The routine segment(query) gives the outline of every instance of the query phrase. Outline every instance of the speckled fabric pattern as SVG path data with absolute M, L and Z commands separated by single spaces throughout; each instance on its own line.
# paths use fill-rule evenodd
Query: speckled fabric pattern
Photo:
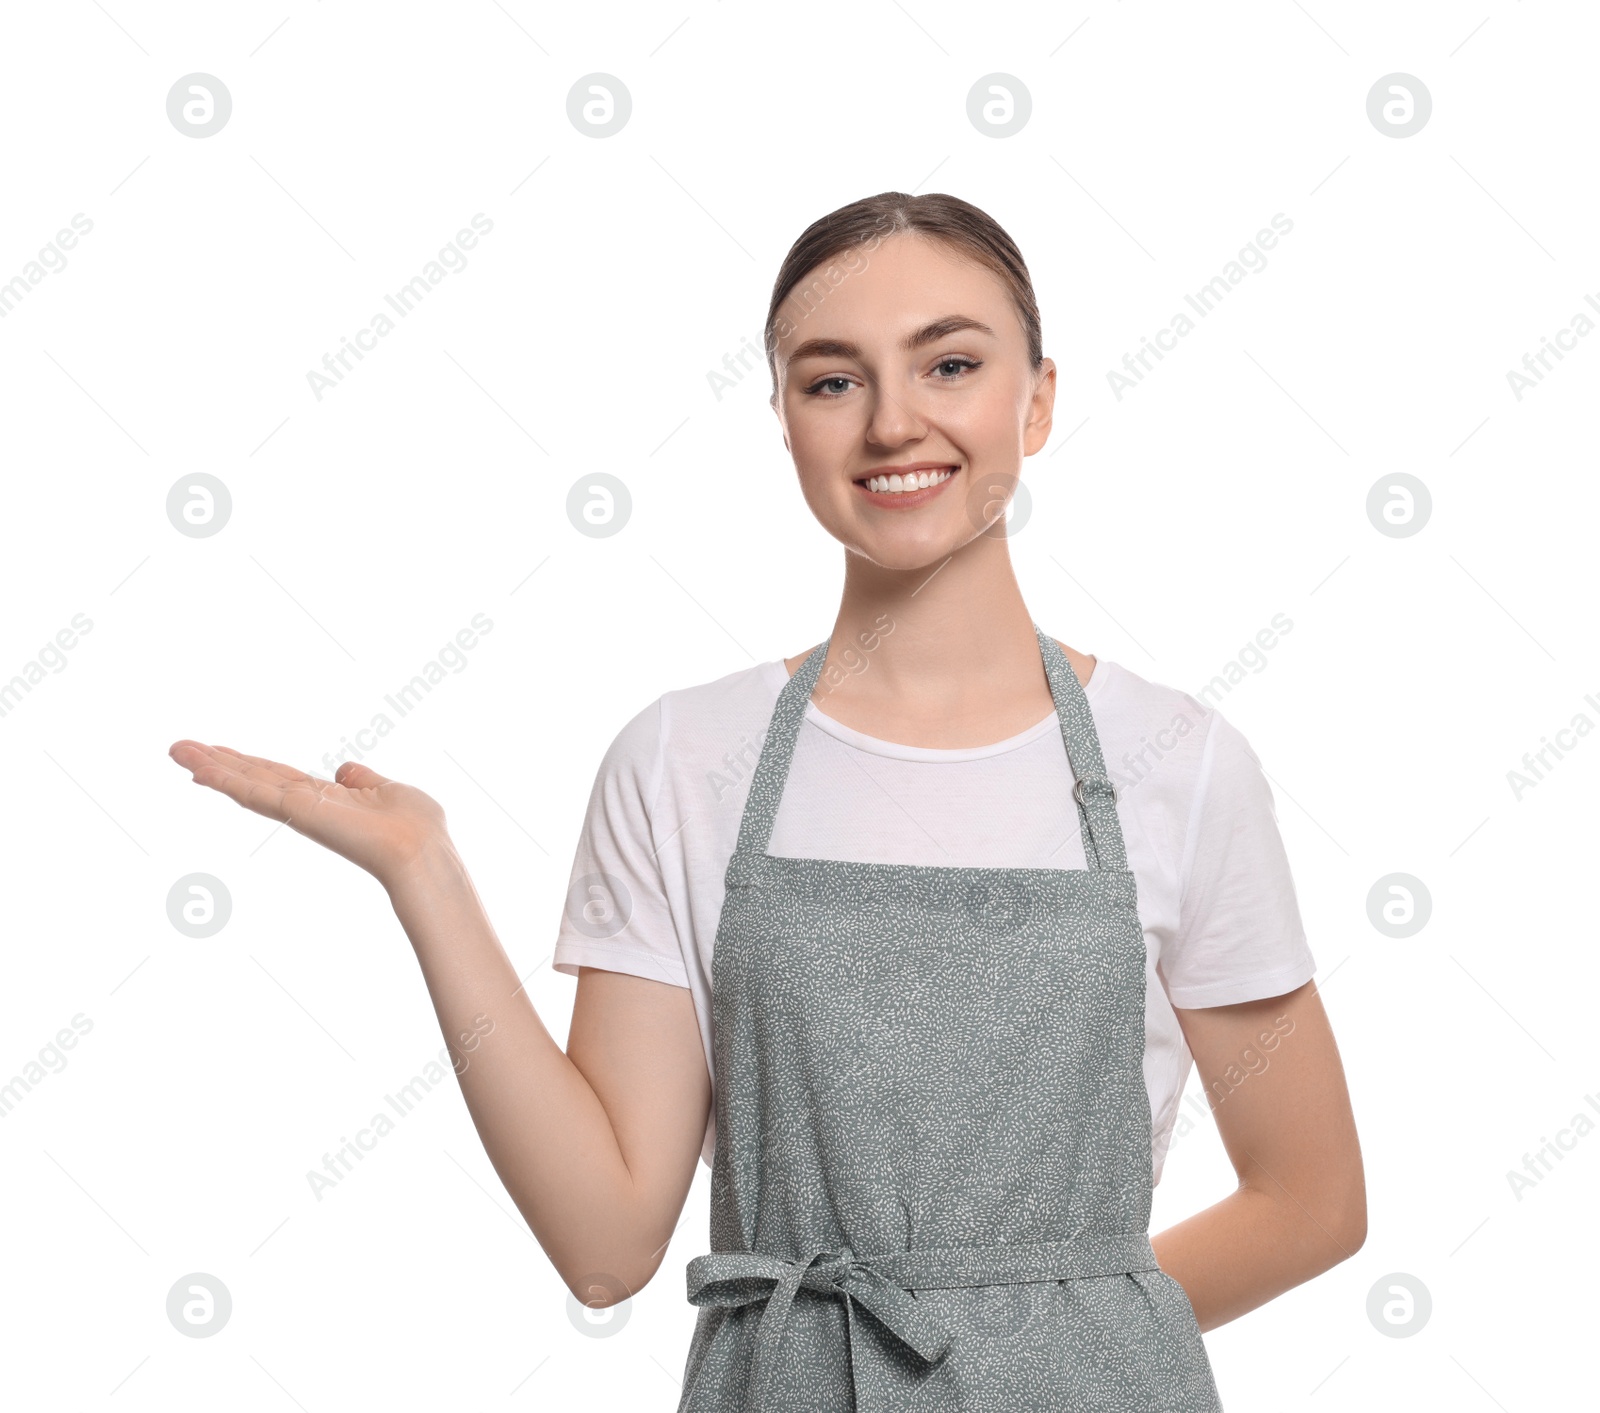
M 1034 624 L 1070 763 L 1087 867 L 1081 870 L 906 865 L 772 856 L 766 853 L 799 728 L 829 644 L 818 645 L 780 693 L 750 786 L 713 951 L 713 1045 L 717 1084 L 709 1252 L 688 1262 L 687 1297 L 699 1307 L 678 1413 L 990 1413 L 1221 1413 L 1202 1336 L 1183 1288 L 1157 1266 L 1148 1238 L 1151 1191 L 1150 1110 L 1142 1075 L 1146 954 L 1114 798 L 1086 697 L 1062 649 Z

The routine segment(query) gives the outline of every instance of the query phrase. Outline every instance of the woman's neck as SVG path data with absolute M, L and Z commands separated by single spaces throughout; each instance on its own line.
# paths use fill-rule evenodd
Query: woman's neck
M 828 716 L 862 733 L 906 745 L 939 749 L 979 748 L 1022 733 L 1055 709 L 1031 617 L 1019 594 L 1000 605 L 955 601 L 950 593 L 935 595 L 929 582 L 913 599 L 866 601 L 847 595 L 830 635 L 828 652 L 811 699 Z M 1062 643 L 1061 647 L 1082 685 L 1088 683 L 1097 659 Z M 809 654 L 810 648 L 784 661 L 791 677 Z

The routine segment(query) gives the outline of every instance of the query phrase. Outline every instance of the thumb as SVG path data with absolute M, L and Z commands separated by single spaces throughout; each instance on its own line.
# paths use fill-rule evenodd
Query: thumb
M 333 777 L 336 783 L 354 789 L 373 788 L 392 782 L 386 777 L 364 765 L 356 762 L 346 761 L 337 768 Z

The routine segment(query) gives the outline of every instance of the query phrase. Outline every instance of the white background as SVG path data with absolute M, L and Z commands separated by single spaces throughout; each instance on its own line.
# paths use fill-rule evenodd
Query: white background
M 1505 375 L 1599 295 L 1593 7 L 1575 4 L 864 5 L 154 5 L 8 6 L 1 282 L 22 274 L 78 212 L 94 229 L 0 320 L 5 472 L 0 683 L 25 670 L 79 613 L 93 626 L 1 720 L 8 960 L 0 996 L 0 1084 L 21 1073 L 80 1012 L 93 1028 L 4 1114 L 6 1394 L 19 1405 L 88 1408 L 674 1407 L 693 1322 L 682 1266 L 707 1247 L 708 1172 L 701 1167 L 662 1270 L 606 1338 L 570 1323 L 568 1294 L 495 1176 L 451 1078 L 318 1202 L 305 1177 L 438 1053 L 442 1037 L 414 958 L 379 886 L 344 861 L 192 784 L 165 751 L 190 736 L 330 773 L 342 745 L 479 612 L 493 629 L 366 761 L 440 798 L 488 910 L 546 1024 L 564 1039 L 575 984 L 548 961 L 592 774 L 619 726 L 662 692 L 811 647 L 834 621 L 843 555 L 807 513 L 768 405 L 765 368 L 717 399 L 706 373 L 759 334 L 777 265 L 805 225 L 880 190 L 956 192 L 1002 222 L 1029 260 L 1060 382 L 1053 442 L 1023 468 L 1033 516 L 1012 544 L 1029 611 L 1055 636 L 1185 691 L 1200 688 L 1281 611 L 1295 626 L 1222 705 L 1267 768 L 1352 1091 L 1369 1180 L 1370 1238 L 1354 1259 L 1206 1337 L 1228 1409 L 1544 1408 L 1588 1399 L 1599 1134 L 1586 1135 L 1519 1201 L 1506 1175 L 1600 1096 L 1594 1025 L 1593 808 L 1600 744 L 1588 735 L 1519 800 L 1506 774 L 1579 713 L 1600 722 L 1593 613 L 1596 338 L 1584 339 L 1519 401 Z M 1281 211 L 1294 228 L 1224 304 L 1119 401 L 1105 377 Z M 319 401 L 306 378 L 481 211 L 494 228 L 413 314 Z M 1151 1230 L 1225 1197 L 1234 1178 L 1210 1123 L 1173 1144 Z M 168 1288 L 192 1271 L 224 1282 L 234 1313 L 215 1338 L 184 1339 L 165 1316 Z M 614 537 L 587 538 L 567 518 L 569 489 L 598 470 L 628 485 L 633 517 Z M 1368 89 L 1394 71 L 1422 79 L 1434 111 L 1414 137 L 1387 137 L 1367 119 Z M 195 71 L 223 81 L 234 110 L 215 136 L 188 138 L 167 119 L 168 89 Z M 567 119 L 568 89 L 594 71 L 622 80 L 633 116 L 614 137 L 590 138 Z M 1434 1308 L 1420 1334 L 1388 1339 L 1367 1318 L 1368 1292 L 1396 1271 L 1425 1284 Z M 1395 871 L 1421 879 L 1433 900 L 1426 927 L 1395 940 L 1368 921 L 1368 890 Z M 996 71 L 1027 87 L 1033 116 L 1014 137 L 987 137 L 967 117 L 968 89 Z M 1428 486 L 1432 516 L 1414 536 L 1388 537 L 1367 518 L 1369 488 L 1400 471 Z M 168 922 L 168 890 L 197 871 L 226 884 L 231 921 L 198 941 Z M 232 494 L 226 528 L 197 540 L 168 521 L 168 491 L 204 471 Z

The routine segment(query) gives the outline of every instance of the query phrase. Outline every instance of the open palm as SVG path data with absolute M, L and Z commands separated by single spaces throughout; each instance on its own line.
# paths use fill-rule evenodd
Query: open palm
M 422 790 L 387 778 L 353 761 L 341 764 L 330 782 L 279 762 L 185 739 L 172 744 L 168 755 L 191 773 L 195 782 L 210 787 L 264 817 L 284 823 L 374 875 L 384 885 L 416 860 L 430 841 L 445 836 L 444 809 Z

